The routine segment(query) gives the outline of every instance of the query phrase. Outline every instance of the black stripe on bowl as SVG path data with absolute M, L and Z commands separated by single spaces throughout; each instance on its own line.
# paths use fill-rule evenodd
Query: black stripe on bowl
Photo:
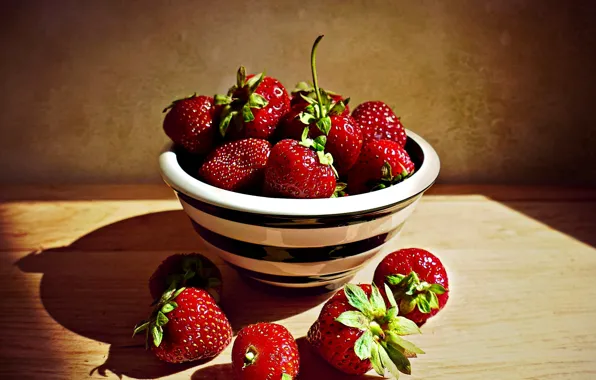
M 413 203 L 421 196 L 422 192 L 412 197 L 387 206 L 381 209 L 354 214 L 347 214 L 315 217 L 309 216 L 297 216 L 267 215 L 233 210 L 224 208 L 200 201 L 175 190 L 178 198 L 196 209 L 219 218 L 245 224 L 266 227 L 272 227 L 293 229 L 327 228 L 348 226 L 362 223 L 378 219 L 395 213 L 405 208 Z
M 271 282 L 289 284 L 311 284 L 322 283 L 330 281 L 340 280 L 353 275 L 360 268 L 356 268 L 341 272 L 328 275 L 297 276 L 287 276 L 266 274 L 250 270 L 227 262 L 227 264 L 242 274 L 252 278 Z
M 384 243 L 395 236 L 402 229 L 403 223 L 387 233 L 382 234 L 362 240 L 341 245 L 309 248 L 291 248 L 262 245 L 250 243 L 230 238 L 216 233 L 200 225 L 191 219 L 195 231 L 207 242 L 217 248 L 236 255 L 249 258 L 269 261 L 291 263 L 308 263 L 328 261 L 357 255 L 370 250 L 381 247 Z

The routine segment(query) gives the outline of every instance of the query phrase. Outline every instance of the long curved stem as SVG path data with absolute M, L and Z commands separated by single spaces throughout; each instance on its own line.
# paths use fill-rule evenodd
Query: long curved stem
M 319 88 L 318 83 L 316 71 L 316 50 L 318 45 L 324 36 L 323 35 L 318 36 L 313 45 L 311 53 L 311 67 L 313 79 L 313 82 L 317 99 L 319 106 L 320 115 L 317 116 L 322 117 L 324 112 Z

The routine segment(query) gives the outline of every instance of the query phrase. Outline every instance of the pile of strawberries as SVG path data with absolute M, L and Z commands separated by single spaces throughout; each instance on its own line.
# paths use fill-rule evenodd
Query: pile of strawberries
M 397 379 L 400 373 L 411 374 L 410 359 L 425 352 L 401 336 L 420 333 L 420 327 L 447 304 L 449 283 L 446 271 L 440 260 L 428 251 L 416 248 L 398 250 L 386 256 L 377 267 L 371 284 L 348 284 L 329 299 L 308 331 L 307 338 L 311 348 L 336 369 L 348 374 L 363 374 L 373 369 L 382 377 L 387 372 Z M 134 334 L 145 331 L 146 343 L 160 360 L 173 363 L 212 359 L 217 356 L 231 343 L 233 332 L 227 317 L 218 305 L 222 287 L 221 273 L 211 261 L 199 254 L 178 254 L 169 257 L 159 266 L 149 281 L 150 292 L 155 299 L 153 312 L 150 317 L 135 327 Z M 295 339 L 285 327 L 275 323 L 257 323 L 242 328 L 238 333 L 232 349 L 232 364 L 234 377 L 239 380 L 251 380 L 296 379 L 300 370 L 300 355 Z
M 262 74 L 247 75 L 243 66 L 238 71 L 236 84 L 225 94 L 212 97 L 195 95 L 175 101 L 167 108 L 163 126 L 164 131 L 176 145 L 192 155 L 195 162 L 200 165 L 197 173 L 190 173 L 206 183 L 224 189 L 248 194 L 288 198 L 325 198 L 359 194 L 387 187 L 402 181 L 414 172 L 415 166 L 404 148 L 407 136 L 400 120 L 387 104 L 379 101 L 364 102 L 354 109 L 350 116 L 349 99 L 318 87 L 315 58 L 316 49 L 323 36 L 319 36 L 313 46 L 311 56 L 313 83 L 300 82 L 290 96 L 280 81 Z

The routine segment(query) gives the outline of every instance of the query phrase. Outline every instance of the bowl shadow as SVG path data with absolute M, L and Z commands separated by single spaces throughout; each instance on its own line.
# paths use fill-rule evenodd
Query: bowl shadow
M 68 246 L 33 252 L 14 263 L 22 272 L 43 273 L 40 286 L 40 297 L 45 309 L 54 320 L 67 329 L 82 336 L 110 345 L 105 363 L 94 363 L 89 375 L 97 374 L 105 376 L 109 371 L 120 377 L 124 375 L 133 378 L 155 378 L 173 374 L 201 364 L 197 362 L 181 365 L 173 365 L 162 362 L 146 351 L 142 337 L 131 338 L 133 326 L 149 314 L 151 301 L 148 289 L 148 279 L 159 263 L 169 255 L 180 252 L 201 252 L 210 258 L 220 267 L 224 281 L 224 290 L 222 306 L 236 332 L 245 325 L 263 321 L 273 321 L 290 317 L 325 301 L 330 294 L 289 295 L 278 290 L 268 291 L 245 282 L 238 274 L 210 252 L 206 251 L 201 239 L 196 235 L 186 214 L 180 210 L 151 213 L 127 219 L 102 227 L 83 236 Z M 34 345 L 45 343 L 41 342 L 26 342 Z

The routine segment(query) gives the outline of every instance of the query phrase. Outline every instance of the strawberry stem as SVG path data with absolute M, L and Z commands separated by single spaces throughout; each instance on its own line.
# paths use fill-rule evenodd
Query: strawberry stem
M 319 113 L 318 117 L 322 118 L 324 115 L 323 105 L 319 88 L 316 70 L 316 50 L 318 46 L 324 35 L 318 36 L 313 45 L 311 52 L 311 67 L 314 87 L 317 98 L 318 104 Z
M 257 356 L 257 351 L 255 347 L 253 346 L 249 346 L 245 354 L 243 368 L 244 368 L 250 365 L 254 364 L 255 361 Z

